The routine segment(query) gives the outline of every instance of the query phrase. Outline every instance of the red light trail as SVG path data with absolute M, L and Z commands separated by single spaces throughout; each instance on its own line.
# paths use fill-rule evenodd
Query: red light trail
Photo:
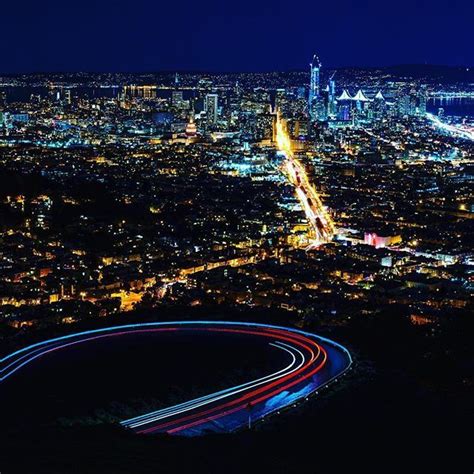
M 252 416 L 257 420 L 308 396 L 340 374 L 346 371 L 351 365 L 351 357 L 347 350 L 336 343 L 312 334 L 293 329 L 252 323 L 193 321 L 195 322 L 148 323 L 120 326 L 83 332 L 41 342 L 12 353 L 0 360 L 0 372 L 2 381 L 10 378 L 18 371 L 46 354 L 90 341 L 128 335 L 165 332 L 186 332 L 198 336 L 202 333 L 221 335 L 230 335 L 255 337 L 289 356 L 287 365 L 271 373 L 254 380 L 175 405 L 123 421 L 122 425 L 138 433 L 155 433 L 164 432 L 172 434 L 197 435 L 210 429 L 230 431 L 247 425 L 248 415 L 248 407 L 252 407 Z

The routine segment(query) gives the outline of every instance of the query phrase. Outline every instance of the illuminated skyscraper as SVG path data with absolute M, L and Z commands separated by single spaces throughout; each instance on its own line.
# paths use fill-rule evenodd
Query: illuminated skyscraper
M 352 110 L 353 98 L 345 88 L 339 97 L 338 96 L 337 103 L 337 107 L 338 111 L 337 114 L 338 119 L 347 122 L 351 120 L 352 116 Z
M 427 109 L 427 87 L 426 85 L 422 85 L 418 91 L 418 105 L 417 109 L 418 115 L 422 116 L 426 115 Z
M 411 113 L 412 107 L 412 103 L 410 95 L 410 91 L 404 90 L 400 92 L 397 102 L 398 104 L 398 112 L 401 117 L 407 117 L 413 114 Z
M 216 124 L 218 117 L 218 94 L 207 94 L 205 98 L 205 108 L 207 119 L 208 124 Z
M 314 55 L 310 67 L 311 74 L 310 77 L 310 85 L 308 103 L 308 108 L 311 120 L 314 121 L 318 119 L 317 108 L 317 103 L 320 96 L 320 72 L 321 64 L 317 55 Z
M 382 120 L 387 114 L 388 108 L 386 100 L 384 96 L 380 90 L 379 90 L 375 96 L 372 102 L 372 106 L 373 116 L 374 120 Z
M 333 119 L 336 115 L 336 107 L 335 86 L 334 73 L 331 77 L 329 81 L 328 88 L 328 116 Z
M 183 103 L 183 93 L 184 92 L 175 90 L 173 91 L 172 92 L 172 104 L 174 107 L 181 108 Z
M 275 103 L 275 107 L 276 111 L 280 111 L 279 112 L 284 114 L 285 111 L 284 111 L 286 99 L 286 93 L 285 89 L 277 89 L 276 92 Z
M 63 95 L 63 100 L 65 104 L 70 105 L 71 105 L 72 102 L 71 89 L 67 89 L 69 88 L 65 89 L 64 88 Z

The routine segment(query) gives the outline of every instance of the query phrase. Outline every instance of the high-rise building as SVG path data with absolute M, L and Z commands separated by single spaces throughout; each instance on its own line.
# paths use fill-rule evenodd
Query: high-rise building
M 184 92 L 175 90 L 173 91 L 172 92 L 172 105 L 177 108 L 181 108 L 183 103 L 183 93 Z
M 320 95 L 316 101 L 315 107 L 316 119 L 319 121 L 323 121 L 327 120 L 328 116 L 328 91 L 324 90 Z
M 71 105 L 72 101 L 71 89 L 67 88 L 65 89 L 64 90 L 64 100 L 65 104 L 70 105 Z
M 335 118 L 337 112 L 336 107 L 335 85 L 334 74 L 333 74 L 329 80 L 328 87 L 328 116 L 331 118 Z
M 355 107 L 358 112 L 361 112 L 365 110 L 369 102 L 369 100 L 361 89 L 359 89 L 354 97 L 352 98 L 355 104 Z
M 298 87 L 297 90 L 296 94 L 298 99 L 305 99 L 306 95 L 306 88 L 304 87 Z
M 284 89 L 278 89 L 276 90 L 275 103 L 275 110 L 280 112 L 284 115 L 286 114 L 286 110 L 284 110 L 286 105 L 287 100 L 286 99 L 286 90 Z
M 418 115 L 424 116 L 426 114 L 427 110 L 427 89 L 426 85 L 422 85 L 418 91 L 418 105 L 417 109 Z
M 310 85 L 308 101 L 308 108 L 310 117 L 312 121 L 318 120 L 317 109 L 317 103 L 320 96 L 320 72 L 321 64 L 319 59 L 317 55 L 314 55 L 312 61 L 310 65 Z
M 401 91 L 397 101 L 398 105 L 398 111 L 399 115 L 403 117 L 407 117 L 413 115 L 414 108 L 413 99 L 410 91 Z
M 345 88 L 339 97 L 338 96 L 337 103 L 337 118 L 342 121 L 349 122 L 352 118 L 352 109 L 353 99 L 349 92 Z
M 217 123 L 218 115 L 218 94 L 207 94 L 205 98 L 205 110 L 208 124 L 213 124 Z
M 383 119 L 387 114 L 388 108 L 386 100 L 384 96 L 380 90 L 379 90 L 375 96 L 373 100 L 372 105 L 373 119 L 377 121 Z

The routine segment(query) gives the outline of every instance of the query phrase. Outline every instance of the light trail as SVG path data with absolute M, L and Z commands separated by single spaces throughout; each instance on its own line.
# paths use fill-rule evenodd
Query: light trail
M 136 428 L 149 423 L 158 421 L 165 418 L 183 413 L 220 400 L 242 392 L 249 388 L 253 388 L 261 385 L 269 381 L 277 380 L 282 374 L 286 375 L 300 368 L 304 362 L 304 357 L 300 350 L 295 349 L 301 357 L 301 362 L 295 369 L 293 368 L 296 364 L 296 357 L 294 353 L 294 348 L 288 346 L 291 350 L 289 350 L 278 343 L 271 343 L 269 344 L 287 352 L 293 357 L 289 365 L 269 375 L 241 385 L 223 390 L 203 397 L 170 407 L 148 414 L 121 422 L 122 425 L 132 428 Z
M 426 113 L 426 118 L 431 122 L 438 128 L 453 135 L 459 136 L 469 140 L 474 141 L 474 130 L 472 127 L 464 126 L 465 127 L 459 126 L 451 125 L 441 121 L 438 117 L 430 113 Z
M 318 192 L 314 186 L 309 180 L 304 166 L 296 157 L 292 149 L 291 140 L 285 128 L 280 116 L 278 114 L 276 124 L 276 140 L 278 149 L 286 156 L 282 166 L 284 172 L 290 182 L 296 188 L 296 195 L 302 207 L 306 217 L 310 225 L 311 231 L 308 236 L 310 241 L 310 248 L 317 247 L 332 240 L 334 236 L 335 232 L 334 222 L 323 204 Z
M 246 426 L 251 406 L 253 420 L 258 420 L 301 399 L 306 397 L 348 369 L 352 362 L 350 355 L 346 349 L 334 342 L 303 331 L 275 326 L 251 323 L 194 321 L 181 322 L 133 324 L 81 332 L 41 342 L 16 351 L 0 359 L 0 372 L 2 381 L 8 379 L 21 369 L 47 354 L 79 344 L 115 337 L 137 334 L 186 331 L 193 334 L 206 333 L 219 335 L 231 334 L 256 338 L 288 354 L 289 358 L 284 367 L 262 377 L 166 408 L 158 410 L 121 422 L 122 425 L 139 433 L 150 433 L 165 432 L 174 434 L 193 435 L 201 434 L 207 430 L 230 431 Z
M 181 412 L 175 413 L 179 419 L 174 419 L 170 415 L 171 420 L 167 422 L 156 425 L 137 432 L 147 434 L 165 431 L 169 433 L 175 433 L 195 427 L 204 423 L 214 422 L 219 419 L 231 414 L 241 411 L 245 412 L 246 408 L 250 405 L 254 406 L 259 403 L 266 401 L 294 385 L 303 383 L 311 376 L 320 370 L 325 365 L 327 358 L 326 350 L 318 347 L 318 353 L 322 356 L 315 362 L 314 352 L 307 345 L 300 342 L 300 348 L 303 347 L 309 351 L 312 356 L 308 361 L 307 355 L 304 359 L 304 364 L 277 379 L 273 379 L 267 384 L 258 388 L 251 386 L 243 395 L 236 399 L 232 399 L 223 404 L 220 403 L 216 404 L 220 399 L 212 400 L 205 404 L 208 408 L 205 411 L 192 414 L 182 417 Z M 287 340 L 292 340 L 275 332 L 271 332 L 271 337 L 277 337 Z M 243 391 L 238 390 L 233 393 L 234 397 Z M 307 342 L 315 344 L 315 342 L 305 338 L 303 339 Z M 307 372 L 310 368 L 314 370 L 308 374 Z M 232 332 L 243 332 L 241 331 L 230 330 Z M 228 330 L 219 330 L 228 332 Z M 282 385 L 285 381 L 286 385 Z

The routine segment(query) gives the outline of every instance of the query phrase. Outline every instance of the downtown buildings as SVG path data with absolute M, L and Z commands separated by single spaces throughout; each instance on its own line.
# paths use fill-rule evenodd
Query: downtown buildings
M 284 309 L 299 318 L 311 307 L 316 316 L 336 313 L 343 324 L 353 311 L 372 314 L 374 298 L 383 307 L 399 300 L 411 321 L 431 327 L 448 311 L 455 313 L 469 308 L 472 257 L 470 224 L 472 217 L 473 142 L 465 138 L 473 119 L 450 118 L 449 129 L 425 118 L 429 88 L 424 82 L 350 71 L 325 71 L 315 56 L 309 73 L 216 75 L 193 75 L 144 77 L 77 78 L 36 78 L 34 93 L 18 78 L 14 86 L 5 87 L 0 122 L 1 165 L 4 178 L 1 197 L 2 283 L 0 294 L 2 321 L 14 327 L 68 323 L 85 318 L 128 311 L 144 306 L 229 304 L 247 308 L 258 306 Z M 305 240 L 310 225 L 293 186 L 281 171 L 282 155 L 275 147 L 275 125 L 277 111 L 284 121 L 294 151 L 336 225 L 333 242 L 306 251 Z

